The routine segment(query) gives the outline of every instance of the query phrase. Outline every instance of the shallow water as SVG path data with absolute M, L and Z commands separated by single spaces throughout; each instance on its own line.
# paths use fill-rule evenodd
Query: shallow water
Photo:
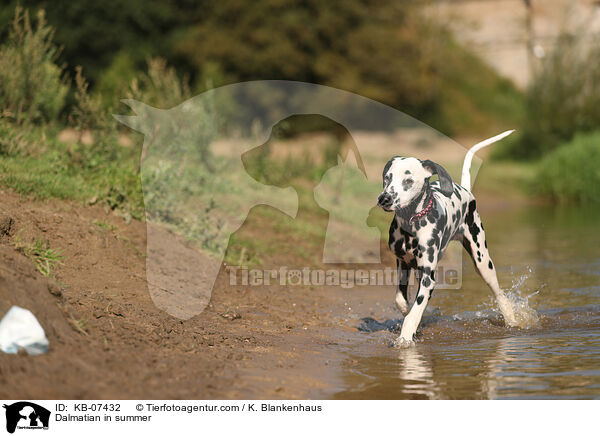
M 345 399 L 425 398 L 436 399 L 600 399 L 600 235 L 600 210 L 562 209 L 537 207 L 490 214 L 482 213 L 491 254 L 497 269 L 501 286 L 537 312 L 539 320 L 527 329 L 504 327 L 488 288 L 475 272 L 469 260 L 464 258 L 462 290 L 437 290 L 425 314 L 416 347 L 397 349 L 389 347 L 401 322 L 398 313 L 379 295 L 356 290 L 348 293 L 348 303 L 355 315 L 345 317 L 346 324 L 356 329 L 340 363 L 339 384 L 332 398 Z

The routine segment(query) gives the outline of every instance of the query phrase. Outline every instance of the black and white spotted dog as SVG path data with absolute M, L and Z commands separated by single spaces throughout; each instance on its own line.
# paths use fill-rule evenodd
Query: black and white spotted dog
M 429 160 L 422 161 L 416 158 L 394 157 L 386 165 L 383 171 L 383 191 L 378 199 L 378 205 L 386 211 L 393 211 L 395 215 L 389 230 L 389 247 L 396 256 L 399 280 L 395 301 L 398 307 L 405 317 L 397 344 L 403 346 L 411 344 L 425 309 L 436 284 L 435 270 L 451 239 L 460 241 L 472 258 L 479 273 L 493 292 L 506 322 L 510 325 L 516 325 L 516 320 L 511 304 L 499 286 L 494 265 L 489 254 L 483 228 L 474 197 L 470 190 L 470 169 L 472 158 L 475 152 L 509 135 L 513 131 L 508 131 L 473 146 L 467 153 L 463 166 L 461 184 L 454 183 L 444 168 Z M 416 270 L 419 287 L 415 301 L 409 312 L 407 297 L 408 284 L 411 270 Z M 429 182 L 434 173 L 438 175 L 439 181 Z

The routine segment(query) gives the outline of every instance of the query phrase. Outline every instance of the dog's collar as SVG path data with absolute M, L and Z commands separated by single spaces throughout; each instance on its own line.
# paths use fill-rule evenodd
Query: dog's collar
M 433 205 L 433 195 L 430 195 L 429 200 L 427 204 L 421 211 L 416 213 L 410 218 L 409 222 L 413 222 L 428 214 L 428 212 L 432 209 Z

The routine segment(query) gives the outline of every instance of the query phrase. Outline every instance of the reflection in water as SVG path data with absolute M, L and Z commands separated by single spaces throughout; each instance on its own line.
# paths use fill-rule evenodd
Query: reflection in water
M 401 363 L 400 378 L 406 381 L 403 387 L 403 393 L 410 395 L 422 395 L 431 399 L 435 397 L 435 383 L 433 379 L 433 373 L 430 364 L 421 352 L 416 347 L 412 347 L 399 350 L 399 359 Z
M 509 331 L 515 336 L 497 337 L 504 328 L 473 319 L 456 327 L 457 322 L 443 319 L 431 323 L 428 327 L 439 338 L 441 343 L 429 344 L 422 342 L 415 347 L 399 350 L 362 343 L 359 354 L 352 354 L 350 360 L 354 365 L 353 371 L 345 375 L 346 390 L 337 394 L 337 398 L 454 399 L 545 398 L 599 398 L 600 393 L 600 321 L 597 316 L 599 306 L 591 306 L 555 313 L 544 311 L 541 318 L 541 326 L 535 330 L 524 331 L 516 329 Z
M 499 396 L 498 392 L 501 384 L 499 378 L 502 371 L 502 367 L 509 359 L 507 350 L 510 345 L 511 338 L 501 338 L 497 343 L 495 356 L 488 361 L 488 376 L 484 379 L 482 388 L 486 398 L 489 399 L 495 399 Z
M 539 313 L 539 322 L 527 329 L 504 327 L 482 282 L 469 267 L 464 267 L 463 288 L 459 292 L 439 291 L 431 303 L 432 309 L 424 318 L 420 342 L 413 348 L 399 350 L 381 345 L 391 342 L 396 334 L 389 331 L 399 326 L 393 322 L 363 321 L 363 342 L 346 353 L 353 369 L 343 373 L 343 389 L 334 398 L 393 399 L 510 399 L 525 398 L 600 399 L 600 253 L 600 232 L 596 231 L 599 213 L 595 211 L 568 211 L 560 212 L 537 209 L 504 214 L 486 219 L 487 234 L 496 236 L 489 244 L 500 268 L 499 279 L 508 288 L 512 279 L 516 285 L 514 291 L 525 297 L 529 296 L 529 304 Z M 382 316 L 397 316 L 394 312 Z

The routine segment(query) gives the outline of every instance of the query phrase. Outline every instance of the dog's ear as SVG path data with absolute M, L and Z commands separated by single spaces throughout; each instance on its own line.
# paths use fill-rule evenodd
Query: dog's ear
M 388 172 L 392 164 L 393 160 L 394 159 L 392 159 L 388 161 L 385 166 L 382 173 L 382 182 L 384 185 L 385 187 L 385 183 L 384 181 L 386 173 Z
M 450 197 L 453 192 L 453 182 L 450 176 L 444 168 L 440 165 L 430 160 L 426 160 L 422 162 L 423 167 L 428 170 L 433 174 L 437 174 L 439 178 L 440 186 L 440 190 L 445 196 Z

